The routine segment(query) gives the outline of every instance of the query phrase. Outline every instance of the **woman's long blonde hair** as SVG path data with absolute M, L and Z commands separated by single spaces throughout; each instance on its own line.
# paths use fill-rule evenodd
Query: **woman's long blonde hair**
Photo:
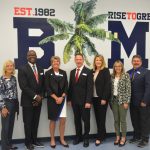
M 120 60 L 116 60 L 113 65 L 113 71 L 112 75 L 114 78 L 116 74 L 115 67 L 116 64 L 120 64 L 122 68 L 121 72 L 121 76 L 124 72 L 125 73 L 124 65 L 123 64 Z
M 102 65 L 100 69 L 102 70 L 103 69 L 107 66 L 106 65 L 103 55 L 99 55 L 101 54 L 97 55 L 96 55 L 93 62 L 93 70 L 95 71 L 97 69 L 95 64 L 96 58 L 100 58 L 102 61 Z
M 13 61 L 12 60 L 8 60 L 4 62 L 3 66 L 3 70 L 2 74 L 5 75 L 6 75 L 6 68 L 7 64 L 12 64 L 13 66 L 13 70 L 11 75 L 14 75 L 15 73 L 15 65 Z

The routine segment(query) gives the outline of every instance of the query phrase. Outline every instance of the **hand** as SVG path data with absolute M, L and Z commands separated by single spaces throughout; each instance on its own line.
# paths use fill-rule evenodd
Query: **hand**
M 70 102 L 69 100 L 67 104 L 70 106 L 72 106 L 71 100 Z
M 91 104 L 89 103 L 85 103 L 85 108 L 91 108 Z
M 61 104 L 63 100 L 63 97 L 58 97 L 56 100 L 57 105 L 58 104 Z
M 143 102 L 141 102 L 140 106 L 141 104 L 141 107 L 146 107 L 146 104 Z
M 39 95 L 37 95 L 35 99 L 39 104 L 42 100 L 42 97 Z
M 2 108 L 1 114 L 3 118 L 4 116 L 4 118 L 7 117 L 7 114 L 8 116 L 9 112 L 7 108 Z
M 35 99 L 32 103 L 34 107 L 38 106 L 39 104 Z
M 106 100 L 101 100 L 101 105 L 106 105 Z
M 124 109 L 128 109 L 128 103 L 124 103 L 123 105 Z

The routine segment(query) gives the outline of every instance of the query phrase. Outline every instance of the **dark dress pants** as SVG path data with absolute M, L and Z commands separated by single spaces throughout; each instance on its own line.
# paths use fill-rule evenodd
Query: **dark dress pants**
M 89 139 L 90 125 L 90 108 L 85 108 L 85 106 L 83 105 L 74 104 L 72 105 L 74 114 L 74 119 L 76 134 L 77 138 L 82 139 L 82 121 L 83 119 L 84 127 L 84 132 L 83 139 Z
M 147 140 L 149 139 L 150 127 L 150 106 L 143 107 L 139 106 L 136 106 L 131 103 L 130 106 L 130 113 L 132 125 L 134 130 L 134 133 L 133 137 L 135 138 Z
M 104 140 L 106 137 L 106 124 L 105 126 L 106 119 L 106 115 L 108 104 L 104 105 L 101 105 L 100 98 L 98 97 L 94 97 L 93 99 L 93 103 L 95 115 L 97 127 L 97 139 L 102 140 Z
M 32 107 L 34 106 L 28 107 L 23 107 L 23 120 L 24 124 L 25 138 L 25 145 L 27 146 L 31 144 L 32 144 L 37 141 L 37 134 L 39 122 L 40 114 L 41 110 L 41 106 L 42 105 L 38 106 Z

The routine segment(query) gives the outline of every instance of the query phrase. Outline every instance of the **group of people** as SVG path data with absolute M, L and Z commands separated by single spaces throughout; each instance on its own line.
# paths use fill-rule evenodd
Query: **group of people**
M 50 121 L 49 127 L 51 139 L 50 144 L 51 148 L 56 148 L 55 133 L 55 127 L 58 120 L 59 122 L 60 140 L 60 144 L 68 149 L 69 146 L 64 137 L 67 112 L 67 104 L 73 107 L 74 120 L 76 135 L 73 144 L 76 145 L 83 141 L 83 147 L 89 147 L 90 115 L 91 106 L 93 105 L 95 114 L 97 129 L 97 136 L 95 141 L 95 145 L 98 146 L 106 139 L 106 115 L 108 104 L 112 110 L 114 118 L 114 125 L 116 136 L 114 143 L 114 145 L 124 146 L 126 142 L 127 125 L 126 121 L 127 111 L 130 106 L 130 112 L 133 129 L 133 138 L 128 141 L 131 143 L 138 143 L 138 147 L 143 147 L 148 145 L 150 129 L 150 71 L 142 66 L 142 58 L 138 55 L 134 55 L 132 59 L 132 64 L 133 68 L 127 72 L 125 72 L 123 63 L 119 60 L 116 60 L 113 66 L 113 71 L 111 75 L 106 65 L 103 55 L 96 55 L 93 62 L 93 69 L 91 70 L 84 66 L 84 58 L 82 54 L 76 54 L 74 60 L 77 67 L 70 72 L 70 76 L 69 85 L 68 83 L 66 71 L 60 69 L 60 58 L 57 56 L 51 56 L 51 68 L 45 74 L 43 69 L 37 65 L 37 56 L 35 50 L 30 50 L 27 54 L 28 63 L 18 70 L 18 80 L 21 91 L 21 102 L 23 117 L 25 137 L 25 145 L 27 150 L 32 150 L 36 147 L 44 147 L 44 145 L 38 141 L 37 136 L 38 127 L 42 103 L 42 99 L 47 98 L 48 117 Z M 2 128 L 1 137 L 2 150 L 18 149 L 12 146 L 12 136 L 14 124 L 15 114 L 19 114 L 19 106 L 17 90 L 17 83 L 15 75 L 15 64 L 11 61 L 6 61 L 3 68 L 3 74 L 0 78 L 0 93 L 1 97 L 0 106 Z M 82 120 L 84 125 L 84 132 L 82 132 Z

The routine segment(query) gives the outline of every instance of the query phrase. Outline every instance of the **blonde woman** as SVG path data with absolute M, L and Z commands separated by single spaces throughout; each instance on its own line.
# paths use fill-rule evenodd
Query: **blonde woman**
M 105 124 L 106 118 L 106 114 L 108 103 L 109 98 L 110 100 L 110 94 L 111 92 L 110 87 L 111 89 L 110 80 L 111 79 L 109 70 L 106 66 L 104 58 L 102 55 L 96 55 L 94 59 L 93 66 L 93 72 L 94 88 L 93 99 L 93 103 L 95 114 L 97 126 L 97 138 L 95 142 L 96 147 L 97 146 L 101 144 L 102 142 L 106 137 L 106 128 Z
M 114 141 L 114 145 L 124 146 L 126 142 L 126 135 L 127 127 L 126 120 L 127 110 L 130 102 L 131 92 L 131 86 L 129 74 L 124 72 L 124 67 L 121 61 L 120 60 L 116 60 L 113 66 L 113 72 L 111 76 L 111 86 L 112 91 L 111 104 L 114 117 L 114 123 L 116 135 L 116 140 Z M 121 138 L 120 132 L 120 128 L 121 126 L 122 136 Z
M 3 74 L 0 78 L 0 86 L 1 104 L 1 121 L 2 125 L 1 136 L 1 142 L 2 150 L 9 150 L 15 148 L 13 147 L 12 146 L 12 138 L 14 123 L 15 117 L 15 113 L 19 111 L 18 99 L 17 90 L 17 83 L 15 75 L 14 77 L 15 71 L 15 67 L 14 63 L 10 60 L 9 60 L 5 62 L 3 66 Z
M 50 121 L 50 127 L 49 125 L 50 130 L 51 140 L 50 144 L 51 148 L 55 148 L 56 147 L 55 136 L 54 138 L 56 122 L 59 120 L 60 138 L 60 144 L 63 146 L 68 148 L 69 146 L 65 140 L 64 137 L 65 128 L 66 116 L 66 97 L 68 88 L 68 84 L 66 72 L 60 69 L 60 58 L 57 56 L 53 56 L 51 59 L 51 64 L 52 68 L 45 73 L 45 81 L 46 89 L 48 97 L 47 103 L 48 107 L 48 118 Z

